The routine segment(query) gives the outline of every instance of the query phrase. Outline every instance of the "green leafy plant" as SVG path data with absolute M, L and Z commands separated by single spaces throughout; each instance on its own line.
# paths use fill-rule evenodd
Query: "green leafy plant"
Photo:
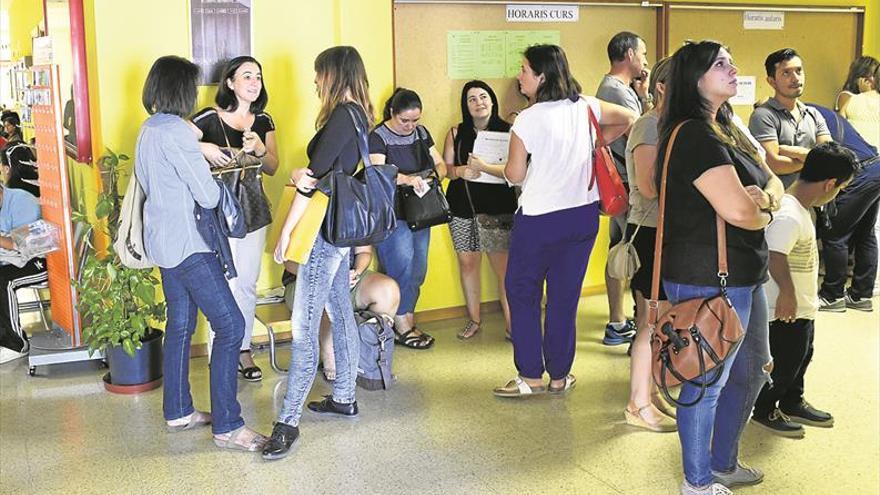
M 157 300 L 156 288 L 160 282 L 152 270 L 131 269 L 123 265 L 111 244 L 100 252 L 92 245 L 86 254 L 87 258 L 78 281 L 72 281 L 78 292 L 77 307 L 83 318 L 83 338 L 91 354 L 96 350 L 104 351 L 109 347 L 121 346 L 128 355 L 134 356 L 136 349 L 141 349 L 141 341 L 151 330 L 151 324 L 165 321 L 165 303 Z M 123 196 L 119 195 L 120 172 L 127 168 L 125 163 L 131 159 L 126 155 L 109 150 L 95 162 L 102 173 L 103 190 L 98 199 L 95 214 L 97 221 L 91 227 L 107 235 L 111 240 L 116 238 Z M 74 220 L 89 223 L 87 218 L 82 212 L 74 214 Z M 129 180 L 136 180 L 132 172 Z

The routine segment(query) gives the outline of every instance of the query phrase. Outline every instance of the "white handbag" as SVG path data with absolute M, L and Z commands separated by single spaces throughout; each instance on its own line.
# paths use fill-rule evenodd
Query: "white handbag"
M 146 269 L 156 267 L 155 263 L 146 255 L 143 237 L 143 210 L 145 199 L 145 194 L 134 173 L 130 180 L 123 200 L 117 233 L 113 246 L 123 265 L 133 269 Z
M 609 276 L 615 279 L 623 281 L 631 280 L 641 266 L 636 248 L 633 246 L 633 242 L 640 229 L 641 225 L 654 208 L 650 208 L 644 213 L 640 222 L 636 224 L 636 228 L 629 240 L 623 240 L 614 246 L 609 250 L 607 262 L 607 269 Z

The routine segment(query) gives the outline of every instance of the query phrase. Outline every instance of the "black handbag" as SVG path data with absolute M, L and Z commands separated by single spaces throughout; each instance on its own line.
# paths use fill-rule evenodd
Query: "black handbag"
M 261 160 L 230 146 L 225 129 L 225 125 L 218 113 L 218 117 L 227 147 L 221 149 L 231 158 L 224 168 L 230 167 L 230 171 L 219 170 L 214 172 L 223 183 L 227 185 L 238 201 L 243 212 L 248 234 L 272 223 L 271 206 L 262 186 Z
M 347 174 L 336 163 L 330 172 L 319 181 L 317 188 L 329 197 L 329 202 L 321 233 L 329 243 L 338 247 L 351 247 L 377 244 L 390 236 L 396 226 L 397 221 L 394 209 L 396 187 L 397 167 L 389 164 L 371 165 L 368 153 L 366 122 L 362 122 L 351 106 L 345 105 L 351 117 L 358 136 L 357 144 L 364 166 L 362 170 L 353 176 Z
M 441 186 L 441 181 L 432 160 L 429 152 L 422 139 L 418 129 L 416 129 L 416 138 L 419 144 L 420 159 L 424 162 L 426 158 L 430 163 L 430 167 L 416 175 L 429 180 L 429 189 L 427 193 L 420 197 L 416 194 L 414 188 L 410 186 L 399 186 L 400 207 L 405 220 L 411 230 L 415 231 L 450 222 L 452 218 L 449 205 Z

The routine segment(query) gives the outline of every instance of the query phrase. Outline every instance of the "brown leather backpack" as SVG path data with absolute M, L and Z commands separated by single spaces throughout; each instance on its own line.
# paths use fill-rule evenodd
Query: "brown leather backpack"
M 720 281 L 720 292 L 717 296 L 687 300 L 670 307 L 661 314 L 658 299 L 662 256 L 668 167 L 674 141 L 684 122 L 675 128 L 668 142 L 663 165 L 659 199 L 658 222 L 655 245 L 655 262 L 653 271 L 651 297 L 648 301 L 648 327 L 652 332 L 651 341 L 653 376 L 655 382 L 669 402 L 679 407 L 691 407 L 703 399 L 706 389 L 720 378 L 728 357 L 739 345 L 744 335 L 742 324 L 727 295 L 726 282 L 728 272 L 725 221 L 716 214 L 718 258 L 718 274 Z M 687 382 L 702 389 L 699 395 L 693 402 L 683 403 L 671 397 L 668 388 Z

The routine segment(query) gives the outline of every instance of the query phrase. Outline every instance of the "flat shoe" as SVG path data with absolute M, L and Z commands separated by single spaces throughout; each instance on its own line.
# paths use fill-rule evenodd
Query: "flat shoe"
M 188 423 L 180 425 L 172 425 L 166 424 L 166 430 L 169 432 L 179 432 L 192 429 L 201 426 L 209 425 L 212 421 L 212 417 L 209 413 L 198 411 L 194 411 Z
M 268 438 L 250 429 L 246 425 L 239 428 L 228 433 L 229 437 L 221 438 L 216 435 L 213 438 L 215 445 L 220 448 L 241 451 L 254 452 L 262 450 L 268 441 Z M 253 438 L 247 444 L 242 444 L 239 439 L 246 430 L 254 434 Z
M 571 374 L 569 374 L 565 377 L 563 386 L 559 387 L 553 387 L 552 385 L 548 385 L 547 389 L 549 394 L 562 394 L 574 388 L 577 380 L 575 376 Z
M 517 398 L 536 395 L 544 394 L 547 389 L 543 386 L 530 387 L 519 375 L 507 382 L 508 383 L 501 387 L 497 387 L 493 390 L 493 394 L 498 397 L 509 398 Z
M 624 414 L 627 424 L 631 426 L 657 432 L 672 432 L 677 431 L 677 425 L 674 420 L 664 415 L 657 423 L 652 423 L 646 420 L 642 415 L 642 411 L 643 411 L 651 406 L 650 404 L 639 409 L 635 414 L 625 407 Z

